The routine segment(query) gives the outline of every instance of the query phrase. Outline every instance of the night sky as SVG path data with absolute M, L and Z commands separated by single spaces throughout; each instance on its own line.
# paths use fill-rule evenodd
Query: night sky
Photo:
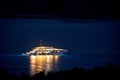
M 37 46 L 39 46 L 40 40 L 43 40 L 43 42 L 45 45 L 52 46 L 60 48 L 68 49 L 69 50 L 69 54 L 77 55 L 85 53 L 104 54 L 109 54 L 113 53 L 115 54 L 119 54 L 120 46 L 120 30 L 119 25 L 120 27 L 119 21 L 108 20 L 94 21 L 89 21 L 91 22 L 86 21 L 80 22 L 64 21 L 48 19 L 5 19 L 1 18 L 0 21 L 0 37 L 1 35 L 0 44 L 0 54 L 20 54 L 24 52 L 26 52 Z
M 33 16 L 37 18 L 43 17 L 44 14 L 44 17 L 55 18 L 66 18 L 83 19 L 90 19 L 103 18 L 108 19 L 112 18 L 119 19 L 120 17 L 119 6 L 120 8 L 119 2 L 115 0 L 4 0 L 0 2 L 0 17 L 24 17 L 28 16 L 31 17 Z

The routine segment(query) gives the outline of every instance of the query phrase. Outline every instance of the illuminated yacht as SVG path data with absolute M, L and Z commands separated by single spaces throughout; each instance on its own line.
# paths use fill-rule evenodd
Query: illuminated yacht
M 48 46 L 43 46 L 41 42 L 40 45 L 40 46 L 34 48 L 30 51 L 23 54 L 28 55 L 59 55 L 65 52 L 67 52 L 67 50 L 65 49 L 56 48 Z

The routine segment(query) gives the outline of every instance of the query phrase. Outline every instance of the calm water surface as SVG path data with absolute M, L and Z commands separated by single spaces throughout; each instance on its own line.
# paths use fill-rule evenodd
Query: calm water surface
M 50 71 L 56 71 L 70 69 L 74 67 L 81 67 L 89 69 L 94 67 L 97 66 L 105 66 L 109 63 L 111 63 L 115 65 L 120 65 L 120 21 L 118 20 L 103 20 L 87 21 L 89 22 L 83 21 L 66 21 L 46 19 L 36 19 L 8 18 L 1 18 L 0 21 L 0 37 L 1 35 L 0 44 L 0 69 L 4 68 L 8 69 L 8 72 L 14 74 L 18 75 L 22 72 L 25 72 L 26 74 L 33 75 L 39 72 L 44 70 L 45 72 L 46 73 Z M 9 54 L 20 54 L 29 51 L 35 47 L 40 45 L 39 44 L 40 40 L 44 41 L 45 45 L 50 46 L 66 49 L 68 50 L 68 55 L 56 56 L 32 56 L 12 55 L 6 55 Z
M 54 56 L 50 55 L 46 56 L 30 56 L 14 55 L 3 55 L 5 56 L 0 56 L 0 61 L 1 63 L 0 68 L 4 68 L 8 69 L 8 72 L 14 74 L 20 75 L 23 72 L 27 73 L 25 74 L 33 75 L 39 72 L 44 70 L 46 75 L 49 71 L 57 71 L 61 70 L 70 69 L 74 67 L 83 67 L 89 69 L 95 67 L 96 65 L 101 66 L 105 66 L 109 63 L 111 63 L 115 65 L 120 65 L 118 62 L 118 60 L 116 56 L 114 55 L 116 57 L 113 57 L 113 55 L 100 55 L 102 56 L 98 55 L 90 56 L 91 55 L 81 56 L 83 55 L 79 56 L 68 55 L 56 56 L 58 55 Z

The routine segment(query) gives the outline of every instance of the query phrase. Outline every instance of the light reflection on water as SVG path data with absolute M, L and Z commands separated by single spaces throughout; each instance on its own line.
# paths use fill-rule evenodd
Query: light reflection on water
M 30 55 L 30 75 L 35 75 L 35 74 L 40 72 L 43 71 L 44 71 L 45 75 L 46 74 L 51 71 L 55 69 L 57 66 L 59 59 L 59 55 L 54 55 L 56 56 L 52 55 L 42 55 L 36 56 L 32 55 L 31 57 Z

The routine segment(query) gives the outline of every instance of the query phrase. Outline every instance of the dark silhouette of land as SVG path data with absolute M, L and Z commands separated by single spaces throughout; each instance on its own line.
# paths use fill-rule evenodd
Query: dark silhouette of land
M 4 0 L 0 2 L 0 17 L 15 17 L 22 18 L 20 17 L 27 18 L 51 18 L 74 19 L 98 19 L 100 18 L 115 19 L 113 18 L 118 19 L 120 18 L 119 6 L 120 8 L 119 2 L 115 0 Z
M 107 65 L 109 66 L 104 67 L 100 67 L 96 66 L 95 68 L 88 70 L 87 70 L 83 68 L 78 68 L 76 67 L 70 70 L 64 70 L 56 72 L 50 72 L 46 75 L 44 75 L 44 71 L 39 73 L 35 75 L 30 77 L 31 76 L 29 76 L 24 73 L 20 74 L 22 75 L 18 77 L 18 76 L 8 74 L 6 69 L 4 69 L 0 70 L 0 80 L 120 80 L 120 76 L 119 71 L 120 73 L 120 67 L 114 66 L 111 64 Z

